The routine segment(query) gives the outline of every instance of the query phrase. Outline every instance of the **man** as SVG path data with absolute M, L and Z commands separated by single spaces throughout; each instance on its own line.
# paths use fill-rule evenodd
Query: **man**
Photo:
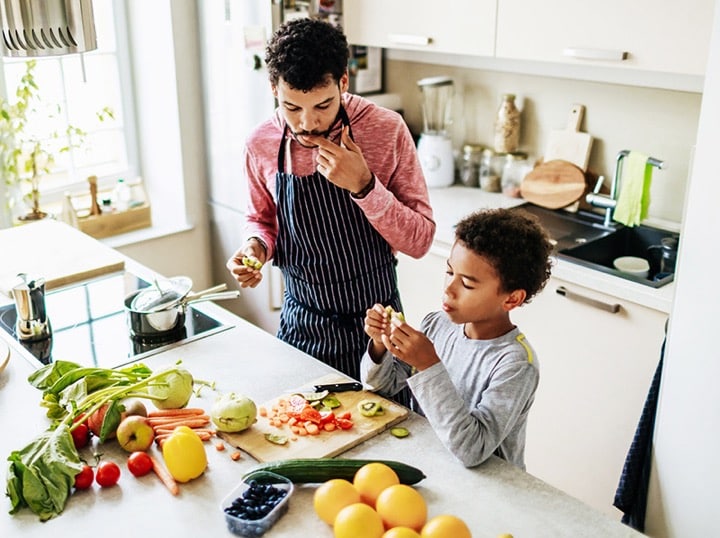
M 281 25 L 267 45 L 266 59 L 272 91 L 279 105 L 274 116 L 259 126 L 248 139 L 245 150 L 245 170 L 249 191 L 246 243 L 228 260 L 227 267 L 242 287 L 255 287 L 262 278 L 261 270 L 243 263 L 254 257 L 262 263 L 271 259 L 283 272 L 286 289 L 277 337 L 355 378 L 359 379 L 359 361 L 367 345 L 363 319 L 367 309 L 377 302 L 401 310 L 395 266 L 397 250 L 419 259 L 430 249 L 435 229 L 427 189 L 410 132 L 399 114 L 377 106 L 362 97 L 348 94 L 348 44 L 342 32 L 324 21 L 302 18 Z

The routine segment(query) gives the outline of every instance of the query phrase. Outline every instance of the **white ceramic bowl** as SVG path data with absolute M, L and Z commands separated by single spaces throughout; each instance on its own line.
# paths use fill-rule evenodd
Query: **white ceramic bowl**
M 614 267 L 618 270 L 622 272 L 643 278 L 647 278 L 649 273 L 649 262 L 643 258 L 631 256 L 617 257 L 613 262 Z

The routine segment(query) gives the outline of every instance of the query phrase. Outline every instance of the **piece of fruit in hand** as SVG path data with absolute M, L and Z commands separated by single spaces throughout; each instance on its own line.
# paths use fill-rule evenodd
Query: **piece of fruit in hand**
M 262 268 L 263 264 L 259 259 L 254 256 L 244 256 L 241 261 L 244 266 L 254 269 L 258 270 Z
M 389 322 L 393 319 L 397 319 L 400 321 L 405 321 L 405 318 L 402 312 L 398 312 L 394 311 L 393 307 L 389 305 L 385 308 L 385 311 Z

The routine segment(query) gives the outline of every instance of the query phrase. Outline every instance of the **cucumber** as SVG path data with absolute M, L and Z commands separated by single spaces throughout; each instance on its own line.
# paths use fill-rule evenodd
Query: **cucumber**
M 418 483 L 427 476 L 420 469 L 398 461 L 388 460 L 329 458 L 298 458 L 286 460 L 280 460 L 262 463 L 255 467 L 249 472 L 262 471 L 268 471 L 285 477 L 295 483 L 322 483 L 331 479 L 340 478 L 352 481 L 357 470 L 365 464 L 377 462 L 386 464 L 395 471 L 402 484 L 412 485 Z

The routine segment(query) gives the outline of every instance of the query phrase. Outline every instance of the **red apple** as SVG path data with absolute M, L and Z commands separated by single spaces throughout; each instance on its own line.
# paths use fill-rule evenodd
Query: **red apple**
M 99 438 L 100 436 L 101 429 L 109 404 L 105 404 L 91 414 L 87 421 L 88 426 L 94 435 Z M 106 439 L 111 439 L 115 438 L 115 432 L 113 429 L 106 437 Z
M 154 440 L 154 430 L 145 417 L 138 415 L 132 415 L 122 420 L 119 425 L 116 431 L 117 439 L 122 448 L 129 452 L 144 451 L 150 448 Z

